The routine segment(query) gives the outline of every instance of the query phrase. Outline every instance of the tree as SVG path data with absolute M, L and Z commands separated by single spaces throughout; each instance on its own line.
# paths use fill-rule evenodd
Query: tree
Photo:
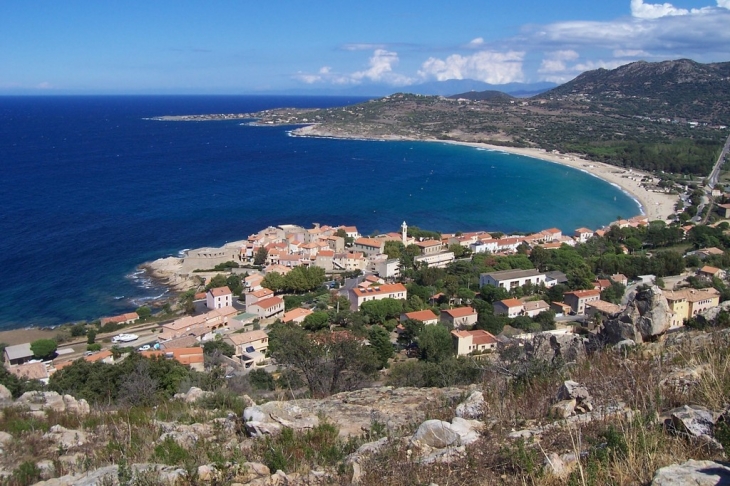
M 137 307 L 136 312 L 141 320 L 145 320 L 149 318 L 152 314 L 151 309 L 147 306 L 142 306 L 138 308 Z
M 254 255 L 254 262 L 253 260 L 254 265 L 263 265 L 266 263 L 268 255 L 268 250 L 264 247 L 259 247 L 256 251 Z
M 90 345 L 95 343 L 96 333 L 97 335 L 96 330 L 92 329 L 89 329 L 87 333 L 87 344 L 91 344 Z
M 243 284 L 241 276 L 237 274 L 232 274 L 227 277 L 226 281 L 226 285 L 231 291 L 233 295 L 239 296 L 243 290 Z
M 222 340 L 211 340 L 203 343 L 203 350 L 205 355 L 211 356 L 217 353 L 221 354 L 228 357 L 232 357 L 235 353 L 235 349 L 234 346 L 227 342 Z
M 387 255 L 389 259 L 399 259 L 405 250 L 405 246 L 402 242 L 394 240 L 389 240 L 384 243 L 384 248 L 383 253 Z
M 328 312 L 324 311 L 316 311 L 311 314 L 306 316 L 302 323 L 302 327 L 307 330 L 313 332 L 319 331 L 323 329 L 328 328 L 330 323 L 330 317 Z
M 264 288 L 267 288 L 275 292 L 279 292 L 283 290 L 285 285 L 284 276 L 277 272 L 269 272 L 263 277 L 261 284 Z
M 378 359 L 372 347 L 365 347 L 361 341 L 347 331 L 319 333 L 315 335 L 310 335 L 298 326 L 283 324 L 275 324 L 270 329 L 270 354 L 279 364 L 292 367 L 301 372 L 306 381 L 311 393 L 315 396 L 327 396 L 340 391 L 351 390 L 363 387 L 376 373 L 378 366 Z
M 49 339 L 40 339 L 31 343 L 30 347 L 33 354 L 35 358 L 44 360 L 53 358 L 57 349 L 57 344 L 55 340 Z
M 226 286 L 226 277 L 222 274 L 218 274 L 213 277 L 205 287 L 206 292 L 207 291 L 213 288 L 217 288 Z
M 372 323 L 384 323 L 387 319 L 399 317 L 403 309 L 403 305 L 402 301 L 391 298 L 383 298 L 385 299 L 367 301 L 362 303 L 361 308 L 361 312 L 368 317 Z
M 442 325 L 437 324 L 425 326 L 418 336 L 417 340 L 422 360 L 437 363 L 442 361 L 449 357 L 453 354 L 453 346 L 450 331 Z
M 369 338 L 370 344 L 379 360 L 379 367 L 382 368 L 386 366 L 389 360 L 394 354 L 393 346 L 390 340 L 390 336 L 387 330 L 380 326 L 376 325 L 371 327 L 369 334 Z

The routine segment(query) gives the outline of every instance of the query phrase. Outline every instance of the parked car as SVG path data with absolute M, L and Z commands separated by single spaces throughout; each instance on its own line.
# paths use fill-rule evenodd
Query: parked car
M 142 352 L 143 351 L 149 351 L 151 348 L 151 346 L 147 344 L 138 348 L 138 351 Z

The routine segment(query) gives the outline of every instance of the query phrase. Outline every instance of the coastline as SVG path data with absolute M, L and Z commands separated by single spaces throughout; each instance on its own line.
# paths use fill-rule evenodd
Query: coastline
M 643 177 L 652 175 L 636 169 L 627 169 L 585 159 L 576 154 L 551 153 L 542 149 L 509 147 L 477 142 L 468 142 L 447 140 L 393 137 L 376 140 L 396 141 L 434 142 L 465 146 L 486 150 L 524 156 L 577 169 L 611 184 L 618 188 L 635 200 L 640 210 L 650 221 L 655 220 L 665 221 L 675 212 L 674 207 L 680 196 L 646 190 L 641 184 Z M 328 132 L 319 132 L 315 123 L 291 131 L 291 136 L 348 139 L 375 140 L 377 139 L 349 134 L 335 134 Z M 621 215 L 627 218 L 634 215 Z
M 591 161 L 574 154 L 556 154 L 547 152 L 543 149 L 507 147 L 473 142 L 439 141 L 445 143 L 467 146 L 535 158 L 540 160 L 570 167 L 582 171 L 607 182 L 619 188 L 635 200 L 640 207 L 642 212 L 650 221 L 657 220 L 665 221 L 675 212 L 674 207 L 680 196 L 656 192 L 643 188 L 640 181 L 646 176 L 653 177 L 648 173 L 634 169 L 626 169 L 599 162 Z M 628 218 L 633 215 L 623 215 Z

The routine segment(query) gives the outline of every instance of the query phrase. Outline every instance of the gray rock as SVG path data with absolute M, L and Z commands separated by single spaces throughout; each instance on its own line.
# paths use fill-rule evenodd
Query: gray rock
M 453 417 L 451 425 L 451 430 L 455 432 L 459 435 L 459 443 L 463 445 L 468 445 L 478 440 L 480 436 L 480 431 L 483 427 L 482 423 L 476 420 L 470 420 L 459 417 Z
M 639 291 L 629 301 L 625 309 L 616 318 L 605 321 L 601 330 L 601 334 L 608 343 L 615 344 L 625 340 L 632 340 L 637 343 L 647 341 L 665 333 L 671 325 L 671 313 L 668 303 L 661 290 L 657 286 Z
M 686 405 L 674 409 L 669 412 L 672 424 L 675 429 L 681 432 L 688 434 L 693 437 L 699 437 L 705 435 L 712 437 L 714 426 L 714 418 L 712 413 L 704 407 L 692 405 Z
M 254 421 L 244 423 L 244 428 L 250 437 L 261 437 L 266 435 L 273 436 L 279 435 L 283 428 L 280 424 L 274 422 Z
M 615 349 L 622 351 L 635 347 L 637 343 L 631 339 L 625 339 L 621 341 L 620 341 L 615 345 Z
M 482 417 L 484 413 L 484 407 L 485 405 L 483 393 L 479 391 L 473 391 L 465 401 L 457 406 L 455 413 L 457 417 L 468 419 L 476 419 Z
M 51 440 L 55 445 L 64 449 L 68 449 L 81 446 L 88 442 L 88 437 L 86 432 L 79 430 L 67 429 L 60 425 L 53 425 L 43 437 L 45 439 Z
M 411 439 L 413 441 L 419 441 L 433 448 L 439 449 L 447 447 L 452 445 L 456 445 L 460 439 L 459 434 L 452 429 L 451 424 L 440 420 L 431 419 L 426 421 L 421 424 Z
M 417 461 L 421 464 L 450 463 L 459 460 L 465 457 L 466 455 L 464 446 L 459 446 L 457 447 L 452 447 L 435 451 L 422 457 Z
M 75 413 L 81 415 L 87 415 L 90 411 L 90 407 L 88 403 L 85 399 L 78 400 L 70 395 L 61 396 L 57 392 L 49 391 L 32 391 L 25 393 L 18 398 L 15 404 L 29 408 L 33 412 L 52 410 L 50 411 Z
M 567 400 L 574 399 L 580 402 L 583 401 L 590 401 L 592 398 L 586 387 L 572 380 L 568 380 L 563 383 L 559 389 L 557 395 L 557 400 Z
M 567 362 L 573 362 L 582 360 L 586 355 L 586 349 L 584 340 L 582 337 L 569 334 L 557 335 L 546 333 L 542 333 L 535 336 L 531 342 L 525 344 L 525 350 L 529 358 L 533 360 L 552 362 L 557 359 Z
M 182 393 L 176 394 L 174 398 L 183 400 L 187 403 L 193 403 L 199 400 L 199 399 L 211 396 L 214 392 L 204 391 L 197 387 L 191 387 L 186 393 Z
M 713 486 L 730 484 L 730 467 L 725 463 L 721 463 L 707 460 L 701 461 L 690 460 L 682 464 L 675 464 L 661 468 L 657 470 L 652 482 L 652 486 L 684 486 L 688 485 L 697 486 Z
M 389 439 L 386 437 L 379 439 L 379 440 L 363 444 L 353 453 L 347 456 L 345 462 L 349 464 L 356 462 L 360 462 L 363 457 L 377 453 L 385 447 L 389 443 Z
M 4 385 L 0 384 L 0 403 L 5 403 L 12 402 L 12 394 Z
M 574 413 L 577 402 L 575 399 L 570 399 L 568 400 L 563 400 L 555 404 L 550 407 L 550 415 L 557 418 L 563 419 L 567 418 Z
M 13 436 L 10 434 L 6 432 L 2 431 L 0 431 L 0 447 L 2 447 L 9 443 L 13 441 Z
M 556 453 L 551 453 L 546 456 L 543 466 L 543 471 L 547 474 L 552 475 L 558 478 L 565 479 L 569 476 L 577 464 L 577 459 L 575 454 L 565 454 L 561 456 Z

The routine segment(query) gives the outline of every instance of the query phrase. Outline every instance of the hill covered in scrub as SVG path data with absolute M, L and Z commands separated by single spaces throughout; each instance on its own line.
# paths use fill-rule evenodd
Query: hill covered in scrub
M 532 147 L 578 154 L 593 160 L 653 171 L 706 175 L 717 158 L 730 126 L 730 63 L 702 64 L 687 60 L 655 63 L 637 62 L 611 70 L 601 69 L 584 73 L 570 82 L 529 99 L 515 99 L 493 91 L 466 93 L 447 98 L 400 93 L 348 107 L 317 110 L 271 110 L 251 115 L 264 124 L 316 124 L 305 133 L 312 135 L 349 138 L 449 140 L 519 147 Z
M 99 484 L 248 484 L 252 485 L 307 484 L 409 485 L 414 484 L 649 484 L 660 468 L 689 461 L 716 461 L 726 458 L 723 448 L 730 446 L 730 430 L 726 425 L 730 387 L 730 332 L 681 331 L 641 345 L 624 344 L 590 352 L 581 338 L 564 339 L 541 334 L 525 347 L 508 347 L 469 364 L 476 374 L 474 384 L 436 388 L 376 386 L 318 398 L 291 398 L 292 389 L 261 393 L 249 387 L 246 394 L 232 382 L 200 382 L 208 391 L 194 387 L 167 400 L 163 393 L 152 403 L 118 402 L 100 399 L 89 402 L 47 390 L 28 392 L 14 399 L 8 389 L 0 388 L 2 411 L 0 418 L 0 471 L 7 485 L 32 484 L 44 478 L 44 485 Z M 136 373 L 159 365 L 138 358 Z M 686 472 L 695 462 L 669 472 L 673 479 Z M 700 463 L 702 467 L 722 471 L 722 463 Z M 671 484 L 655 478 L 654 485 Z

